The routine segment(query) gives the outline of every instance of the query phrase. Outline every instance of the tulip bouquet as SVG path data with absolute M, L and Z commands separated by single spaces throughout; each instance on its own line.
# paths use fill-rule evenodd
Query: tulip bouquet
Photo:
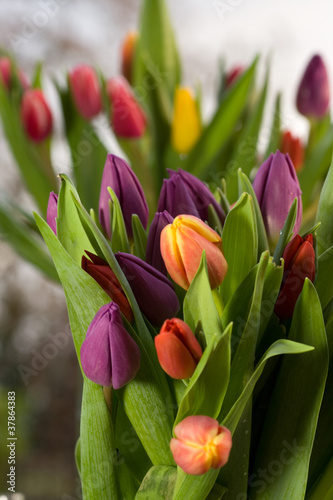
M 309 136 L 306 146 L 281 126 L 281 96 L 277 98 L 267 150 L 261 152 L 258 140 L 268 87 L 268 72 L 260 92 L 253 87 L 257 58 L 249 67 L 223 71 L 216 112 L 208 124 L 202 124 L 199 97 L 180 85 L 180 62 L 164 1 L 143 0 L 140 35 L 129 34 L 123 47 L 123 75 L 107 79 L 86 64 L 69 71 L 65 86 L 56 82 L 64 117 L 65 133 L 72 159 L 71 176 L 60 173 L 60 191 L 51 157 L 52 114 L 41 88 L 41 67 L 37 68 L 31 87 L 8 54 L 0 58 L 0 109 L 5 133 L 25 182 L 41 212 L 32 217 L 11 199 L 0 201 L 0 227 L 16 250 L 50 277 L 59 280 L 64 288 L 73 338 L 83 379 L 80 436 L 74 453 L 85 499 L 256 500 L 263 499 L 320 500 L 332 494 L 333 440 L 330 423 L 333 413 L 331 359 L 333 327 L 333 241 L 332 204 L 333 166 L 329 167 L 333 141 L 333 129 L 328 111 L 329 101 L 327 72 L 320 56 L 314 56 L 303 76 L 297 96 L 297 108 L 309 121 Z M 107 153 L 97 119 L 103 112 L 123 154 Z

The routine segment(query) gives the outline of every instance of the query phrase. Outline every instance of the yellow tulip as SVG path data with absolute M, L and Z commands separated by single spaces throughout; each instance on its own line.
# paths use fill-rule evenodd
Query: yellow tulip
M 174 150 L 180 154 L 187 154 L 193 147 L 201 134 L 201 124 L 198 107 L 189 88 L 182 87 L 178 87 L 175 92 L 174 103 L 174 111 L 172 125 L 172 145 Z

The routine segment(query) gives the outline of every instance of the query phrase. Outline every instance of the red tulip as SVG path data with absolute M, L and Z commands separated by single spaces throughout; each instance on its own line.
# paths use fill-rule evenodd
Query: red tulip
M 225 83 L 225 87 L 228 88 L 234 84 L 234 83 L 238 78 L 244 71 L 244 67 L 242 66 L 236 66 L 232 68 L 231 69 L 226 75 Z
M 282 133 L 281 142 L 281 152 L 285 154 L 288 153 L 297 172 L 301 170 L 303 165 L 304 157 L 304 147 L 301 141 L 298 137 L 292 135 L 290 131 L 286 131 Z
M 74 102 L 79 112 L 85 119 L 90 120 L 101 112 L 102 108 L 102 100 L 100 86 L 95 70 L 91 67 L 87 65 L 81 65 L 73 69 L 69 74 L 69 82 Z
M 21 108 L 21 114 L 23 125 L 29 138 L 35 142 L 40 142 L 47 138 L 51 134 L 52 128 L 52 114 L 42 91 L 38 89 L 30 89 L 25 91 L 22 99 Z
M 0 78 L 3 82 L 8 91 L 9 90 L 11 86 L 12 74 L 13 69 L 11 60 L 7 57 L 0 57 Z M 28 89 L 29 85 L 27 78 L 22 70 L 19 67 L 18 72 L 18 77 L 23 89 Z
M 228 266 L 221 249 L 222 241 L 220 236 L 206 224 L 197 217 L 189 215 L 179 215 L 174 219 L 173 223 L 166 226 L 161 233 L 161 253 L 168 272 L 174 281 L 184 289 L 188 289 L 199 267 L 203 250 L 205 250 L 210 284 L 213 289 L 221 284 L 227 272 Z
M 202 355 L 202 350 L 199 343 L 189 327 L 185 322 L 177 318 L 165 320 L 159 333 L 155 338 L 155 345 L 159 361 L 164 371 L 173 378 L 178 379 L 186 379 L 191 377 Z
M 227 463 L 232 445 L 232 441 L 231 432 L 225 427 L 219 425 L 218 421 L 210 417 L 200 415 L 187 417 L 176 426 L 174 430 L 175 438 L 171 439 L 170 446 L 174 459 L 177 465 L 182 468 L 185 473 L 193 475 L 198 475 L 205 474 L 210 468 L 219 469 Z
M 281 289 L 275 307 L 275 312 L 279 318 L 283 320 L 291 317 L 298 297 L 302 290 L 305 278 L 310 279 L 313 283 L 315 276 L 315 252 L 313 246 L 313 235 L 309 234 L 304 238 L 298 235 L 294 236 L 285 248 L 283 253 L 284 265 L 284 272 Z
M 146 116 L 133 95 L 132 90 L 126 79 L 122 76 L 118 76 L 110 79 L 107 83 L 107 93 L 111 102 L 112 109 L 111 116 L 111 124 L 114 131 L 117 136 L 125 138 L 139 138 L 144 134 L 146 127 Z

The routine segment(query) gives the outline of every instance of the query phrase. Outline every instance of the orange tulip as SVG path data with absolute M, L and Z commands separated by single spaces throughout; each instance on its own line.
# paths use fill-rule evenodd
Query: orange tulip
M 281 152 L 285 154 L 288 153 L 291 159 L 296 171 L 298 172 L 302 169 L 304 160 L 304 147 L 299 137 L 293 136 L 290 131 L 286 131 L 282 133 L 281 142 L 281 147 L 280 145 Z
M 183 321 L 177 318 L 165 320 L 159 333 L 155 338 L 155 346 L 160 364 L 164 371 L 173 378 L 178 379 L 186 379 L 191 377 L 202 355 L 202 350 L 200 345 L 189 326 Z
M 126 35 L 121 49 L 122 63 L 121 61 L 122 67 L 122 73 L 129 82 L 132 83 L 133 62 L 135 47 L 139 36 L 137 32 L 133 31 L 129 31 Z
M 174 281 L 187 291 L 199 267 L 203 250 L 205 250 L 210 284 L 213 289 L 221 284 L 226 274 L 228 267 L 227 263 L 222 252 L 222 241 L 220 236 L 206 224 L 197 217 L 189 215 L 179 215 L 174 219 L 173 223 L 166 226 L 161 233 L 161 253 L 168 272 Z
M 176 426 L 174 430 L 175 438 L 171 438 L 170 447 L 176 464 L 182 468 L 185 473 L 193 475 L 200 475 L 205 473 L 211 468 L 218 469 L 227 463 L 232 445 L 232 441 L 231 432 L 225 427 L 219 425 L 218 421 L 209 416 L 188 416 Z

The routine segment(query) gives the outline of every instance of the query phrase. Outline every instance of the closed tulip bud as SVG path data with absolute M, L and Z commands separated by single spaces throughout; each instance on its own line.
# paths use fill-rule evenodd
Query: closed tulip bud
M 225 88 L 228 88 L 232 86 L 238 78 L 244 71 L 244 67 L 242 66 L 235 66 L 226 74 L 225 79 Z
M 11 87 L 11 83 L 13 75 L 12 74 L 12 64 L 9 58 L 7 57 L 0 57 L 0 79 L 8 91 Z M 21 69 L 18 69 L 18 77 L 23 89 L 28 89 L 29 85 L 28 81 L 24 73 Z
M 296 101 L 297 108 L 300 113 L 306 117 L 319 119 L 324 117 L 329 108 L 330 96 L 328 76 L 325 64 L 319 55 L 314 55 L 310 61 L 306 69 L 299 86 Z
M 297 233 L 300 228 L 302 216 L 302 208 L 301 191 L 298 179 L 293 165 L 288 154 L 284 155 L 280 151 L 276 151 L 276 153 L 271 155 L 259 168 L 253 183 L 253 187 L 260 206 L 268 238 L 272 244 L 276 244 L 277 241 L 294 199 L 297 198 L 298 202 L 297 214 L 293 232 Z
M 78 111 L 85 119 L 89 120 L 98 115 L 102 109 L 102 99 L 100 85 L 95 71 L 91 66 L 85 65 L 81 65 L 74 68 L 69 74 L 69 84 L 75 105 Z
M 58 195 L 53 192 L 51 192 L 49 196 L 49 197 L 46 216 L 47 223 L 54 233 L 56 236 L 57 234 L 57 230 L 56 219 L 58 215 L 58 206 L 57 208 L 58 200 Z
M 129 31 L 126 36 L 123 43 L 121 50 L 122 62 L 121 60 L 122 66 L 122 73 L 125 78 L 132 84 L 132 79 L 133 63 L 134 53 L 136 45 L 138 38 L 138 33 L 134 31 Z
M 193 475 L 202 475 L 212 468 L 219 469 L 227 463 L 232 445 L 232 439 L 231 432 L 225 427 L 219 425 L 218 421 L 210 417 L 198 415 L 187 417 L 176 426 L 174 430 L 175 438 L 171 439 L 170 446 L 175 462 L 185 473 Z
M 135 98 L 131 88 L 126 79 L 122 76 L 118 76 L 110 79 L 107 83 L 107 93 L 111 103 L 111 125 L 114 132 L 117 136 L 124 138 L 139 138 L 145 133 L 146 127 L 146 118 L 145 114 Z
M 202 130 L 198 106 L 193 97 L 190 89 L 178 87 L 175 92 L 174 101 L 174 110 L 172 124 L 171 135 L 172 145 L 175 151 L 180 154 L 187 154 L 194 146 L 201 134 L 201 130 Z
M 202 355 L 202 350 L 199 343 L 188 325 L 183 321 L 177 318 L 173 318 L 165 321 L 159 333 L 154 340 L 159 361 L 161 366 L 166 373 L 173 378 L 178 379 L 186 379 L 191 377 Z
M 37 89 L 30 89 L 25 91 L 22 99 L 21 108 L 21 114 L 23 125 L 27 134 L 33 142 L 40 142 L 46 139 L 51 134 L 53 121 L 50 109 L 41 90 Z
M 100 222 L 106 234 L 111 237 L 110 201 L 111 197 L 107 189 L 109 186 L 114 191 L 119 201 L 123 213 L 127 234 L 131 237 L 133 236 L 132 229 L 132 215 L 137 214 L 145 230 L 148 222 L 148 207 L 143 190 L 136 176 L 131 168 L 124 160 L 112 154 L 108 154 L 104 168 L 99 203 L 99 216 Z
M 294 236 L 285 248 L 283 253 L 284 265 L 284 271 L 281 289 L 275 307 L 275 312 L 279 318 L 283 320 L 291 317 L 298 297 L 302 290 L 305 279 L 306 277 L 313 282 L 315 277 L 315 252 L 313 246 L 313 235 L 309 234 L 304 238 L 298 235 Z
M 221 237 L 205 223 L 196 217 L 189 215 L 179 215 L 174 219 L 173 223 L 166 226 L 161 233 L 161 251 L 164 262 L 169 273 L 173 280 L 183 288 L 187 290 L 195 275 L 199 267 L 203 250 L 205 249 L 209 280 L 212 290 L 221 284 L 227 272 L 228 266 L 221 249 L 222 245 Z
M 140 351 L 137 345 L 130 335 L 124 327 L 118 305 L 114 303 L 110 303 L 105 305 L 98 311 L 89 327 L 86 337 L 81 347 L 81 362 L 83 371 L 88 378 L 97 384 L 104 386 L 113 386 L 115 390 L 121 388 L 133 379 L 138 371 L 140 366 Z
M 163 229 L 166 225 L 173 222 L 173 217 L 165 210 L 162 212 L 157 212 L 154 217 L 149 230 L 147 246 L 146 251 L 146 262 L 165 275 L 167 275 L 167 271 L 161 254 L 160 243 L 160 236 Z
M 130 323 L 133 321 L 133 314 L 131 308 L 124 292 L 123 291 L 119 282 L 115 275 L 105 260 L 87 251 L 86 252 L 89 258 L 85 256 L 82 257 L 81 267 L 85 271 L 98 283 L 109 296 L 119 307 L 122 313 Z
M 281 152 L 285 154 L 288 153 L 296 171 L 299 172 L 302 168 L 304 160 L 304 147 L 299 137 L 293 136 L 290 131 L 286 131 L 282 133 L 281 144 Z
M 175 316 L 179 309 L 179 303 L 172 284 L 165 276 L 153 267 L 134 255 L 118 252 L 115 256 L 122 270 L 128 281 L 141 311 L 152 324 L 160 326 L 166 318 Z
M 207 222 L 209 215 L 209 205 L 213 206 L 222 224 L 224 223 L 225 217 L 225 213 L 208 188 L 203 182 L 193 175 L 181 169 L 178 172 L 168 169 L 170 179 L 164 179 L 158 203 L 157 211 L 161 212 L 166 210 L 174 217 L 183 214 L 187 214 L 195 216 Z

